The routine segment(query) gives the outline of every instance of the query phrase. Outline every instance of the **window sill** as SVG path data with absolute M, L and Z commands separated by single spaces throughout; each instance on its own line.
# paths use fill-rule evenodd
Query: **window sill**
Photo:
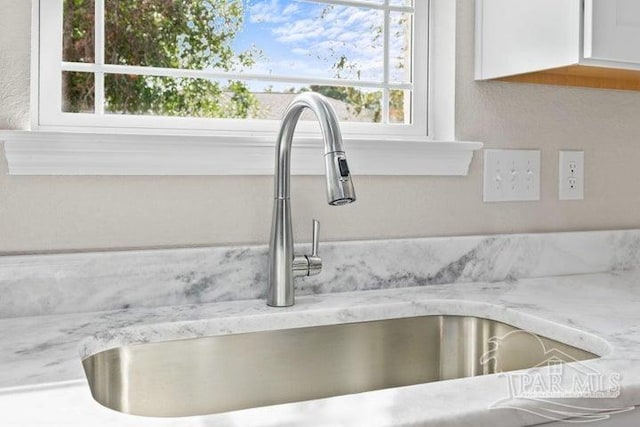
M 0 141 L 3 141 L 10 175 L 272 175 L 274 170 L 274 158 L 275 137 L 237 136 L 228 137 L 160 135 L 124 135 L 30 131 L 0 131 Z M 474 151 L 482 149 L 482 142 L 450 142 L 413 139 L 390 139 L 384 136 L 381 140 L 345 138 L 345 145 L 353 175 L 437 175 L 460 176 L 467 175 Z M 299 175 L 323 175 L 322 144 L 319 138 L 299 138 L 294 141 L 292 152 L 292 173 Z

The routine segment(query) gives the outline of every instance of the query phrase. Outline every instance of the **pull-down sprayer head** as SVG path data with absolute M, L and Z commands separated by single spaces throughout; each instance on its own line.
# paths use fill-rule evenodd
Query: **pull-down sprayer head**
M 332 152 L 325 154 L 325 171 L 327 191 L 327 199 L 329 204 L 333 206 L 339 206 L 351 203 L 356 200 L 355 192 L 351 178 L 347 160 L 344 152 Z

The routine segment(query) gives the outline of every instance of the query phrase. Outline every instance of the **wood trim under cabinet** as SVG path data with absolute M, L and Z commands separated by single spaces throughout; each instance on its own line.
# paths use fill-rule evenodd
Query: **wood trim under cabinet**
M 572 65 L 548 70 L 505 77 L 496 79 L 502 81 L 554 85 L 585 87 L 605 89 L 628 90 L 640 91 L 640 70 L 632 70 L 591 66 L 581 65 Z

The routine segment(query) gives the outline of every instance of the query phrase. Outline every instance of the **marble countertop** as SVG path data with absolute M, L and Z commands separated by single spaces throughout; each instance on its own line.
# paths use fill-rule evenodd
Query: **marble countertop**
M 92 400 L 81 367 L 81 357 L 123 344 L 280 328 L 318 325 L 432 314 L 470 315 L 495 319 L 591 351 L 603 357 L 582 363 L 602 374 L 621 374 L 621 395 L 615 399 L 597 399 L 598 408 L 626 408 L 640 405 L 640 272 L 605 273 L 525 279 L 490 283 L 482 282 L 331 294 L 299 297 L 294 307 L 279 310 L 267 307 L 261 299 L 207 304 L 0 319 L 0 362 L 0 424 L 4 426 L 225 426 L 368 425 L 507 426 L 533 425 L 548 421 L 537 415 L 511 409 L 487 409 L 494 403 L 508 396 L 508 378 L 498 375 L 452 380 L 200 417 L 161 419 L 129 416 L 104 408 Z

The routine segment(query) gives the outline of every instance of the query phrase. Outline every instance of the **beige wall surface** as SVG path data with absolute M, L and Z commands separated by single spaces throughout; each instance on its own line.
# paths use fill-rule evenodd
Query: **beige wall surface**
M 311 217 L 322 220 L 322 239 L 343 240 L 452 235 L 627 228 L 640 227 L 640 93 L 491 82 L 473 81 L 474 0 L 458 0 L 457 137 L 463 139 L 484 141 L 487 147 L 518 148 L 538 148 L 542 150 L 542 199 L 538 202 L 488 204 L 482 202 L 482 155 L 476 154 L 468 177 L 354 177 L 359 202 L 337 209 L 326 205 L 322 177 L 293 177 L 292 194 L 296 240 L 309 241 Z M 28 177 L 7 175 L 5 158 L 0 158 L 0 253 L 247 243 L 264 243 L 267 239 L 271 213 L 272 177 Z M 28 127 L 29 93 L 29 2 L 25 0 L 0 0 L 0 128 L 17 129 Z M 586 188 L 584 201 L 564 202 L 557 201 L 557 150 L 562 148 L 586 150 Z

